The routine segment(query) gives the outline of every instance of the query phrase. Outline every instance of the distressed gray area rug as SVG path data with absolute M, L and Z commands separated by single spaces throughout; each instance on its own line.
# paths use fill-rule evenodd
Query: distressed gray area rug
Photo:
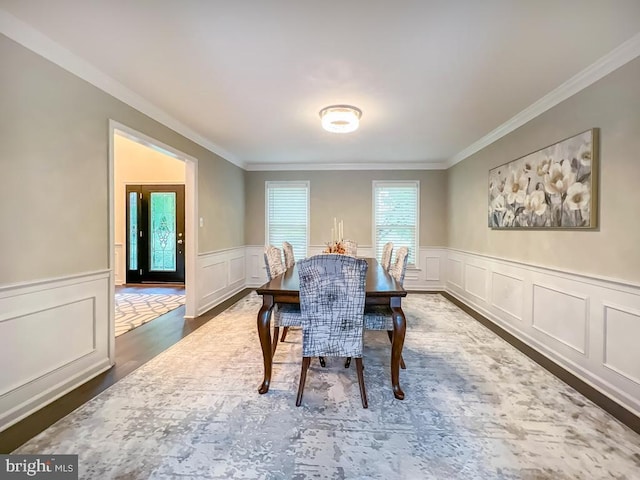
M 489 331 L 438 294 L 410 294 L 402 304 L 409 322 L 403 356 L 408 368 L 400 373 L 406 400 L 395 400 L 391 390 L 389 368 L 390 345 L 385 332 L 367 332 L 365 340 L 365 379 L 369 397 L 369 410 L 362 409 L 354 366 L 345 370 L 341 359 L 329 359 L 324 370 L 314 360 L 308 375 L 302 407 L 294 407 L 301 361 L 300 332 L 293 329 L 276 353 L 271 389 L 265 396 L 257 393 L 264 369 L 255 324 L 260 298 L 253 293 L 20 448 L 16 453 L 79 454 L 80 477 L 87 479 L 477 479 L 638 479 L 640 470 L 640 437 Z
M 167 294 L 125 293 L 115 293 L 115 336 L 118 336 L 162 315 L 179 307 L 185 303 L 185 295 L 173 294 Z

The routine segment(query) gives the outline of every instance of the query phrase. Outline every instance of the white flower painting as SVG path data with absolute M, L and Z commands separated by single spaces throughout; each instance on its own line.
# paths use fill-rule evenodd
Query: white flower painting
M 597 138 L 597 128 L 584 132 L 518 159 L 490 170 L 489 175 L 489 228 L 595 228 L 596 199 L 595 192 L 595 177 Z

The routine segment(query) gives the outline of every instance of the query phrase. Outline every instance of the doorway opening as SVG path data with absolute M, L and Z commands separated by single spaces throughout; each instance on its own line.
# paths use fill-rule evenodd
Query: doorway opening
M 110 315 L 111 337 L 110 359 L 115 362 L 114 338 L 171 312 L 172 317 L 194 318 L 196 310 L 195 299 L 195 274 L 197 243 L 197 193 L 196 188 L 197 160 L 154 139 L 114 121 L 110 121 L 110 260 L 112 283 L 112 306 Z

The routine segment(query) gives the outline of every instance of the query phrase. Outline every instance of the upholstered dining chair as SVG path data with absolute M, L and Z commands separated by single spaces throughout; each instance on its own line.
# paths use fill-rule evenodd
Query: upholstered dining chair
M 282 246 L 283 246 L 284 260 L 285 266 L 287 269 L 292 268 L 295 264 L 295 259 L 294 254 L 293 247 L 290 243 L 285 241 Z
M 298 305 L 281 304 L 283 305 L 275 305 L 273 309 L 273 321 L 274 331 L 272 343 L 272 355 L 274 355 L 277 347 L 279 335 L 279 329 L 281 326 L 285 329 L 291 326 L 301 326 L 301 318 L 300 309 Z M 287 270 L 282 262 L 281 250 L 272 245 L 265 246 L 264 257 L 267 276 L 269 281 L 278 275 L 283 273 Z M 283 341 L 285 335 L 283 333 Z
M 286 269 L 292 268 L 295 264 L 295 259 L 294 255 L 293 246 L 287 241 L 283 242 L 283 247 L 284 261 Z M 284 342 L 286 338 L 288 331 L 289 326 L 285 326 L 283 329 L 282 335 L 279 342 Z
M 398 282 L 403 286 L 408 258 L 409 252 L 408 247 L 400 247 L 397 251 L 395 261 L 393 265 L 389 270 L 390 275 Z
M 341 242 L 345 250 L 345 254 L 351 256 L 356 256 L 357 254 L 357 242 L 348 239 Z
M 303 337 L 303 355 L 299 387 L 295 406 L 300 406 L 311 357 L 331 356 L 355 358 L 361 398 L 363 408 L 368 408 L 363 371 L 363 315 L 365 303 L 365 284 L 368 265 L 366 260 L 344 255 L 322 254 L 298 261 Z
M 380 263 L 383 268 L 388 271 L 391 265 L 391 262 L 394 245 L 392 242 L 387 242 L 383 247 L 381 259 Z
M 378 330 L 382 331 L 386 330 L 390 341 L 393 342 L 393 315 L 390 307 L 386 306 L 368 306 L 365 310 L 364 318 L 365 330 Z M 407 247 L 401 247 L 397 250 L 395 262 L 388 272 L 402 286 L 404 281 L 408 256 L 409 251 Z M 406 370 L 406 366 L 401 356 L 401 368 Z

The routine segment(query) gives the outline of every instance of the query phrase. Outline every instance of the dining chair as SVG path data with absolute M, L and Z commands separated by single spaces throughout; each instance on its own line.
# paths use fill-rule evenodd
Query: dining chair
M 279 335 L 279 329 L 282 325 L 285 331 L 289 326 L 301 326 L 301 315 L 299 305 L 280 304 L 274 306 L 272 320 L 273 318 L 274 333 L 272 343 L 272 356 L 274 355 L 277 347 Z M 264 256 L 266 271 L 269 282 L 275 277 L 285 272 L 286 268 L 282 262 L 282 256 L 279 248 L 271 245 L 265 247 Z M 283 340 L 286 335 L 283 332 Z
M 393 265 L 389 270 L 390 275 L 396 279 L 402 286 L 404 281 L 409 252 L 408 247 L 400 247 L 397 251 L 395 261 Z
M 290 243 L 285 241 L 282 246 L 283 246 L 284 260 L 285 266 L 287 269 L 292 268 L 295 264 L 295 259 L 294 254 L 293 247 Z
M 373 305 L 365 308 L 364 319 L 365 330 L 377 330 L 382 331 L 386 330 L 390 341 L 393 342 L 393 314 L 390 306 Z M 409 251 L 407 247 L 400 247 L 397 251 L 394 265 L 389 269 L 389 273 L 402 287 L 404 281 Z M 401 355 L 401 368 L 406 370 L 406 366 Z M 345 363 L 345 367 L 348 367 L 348 363 Z
M 286 269 L 292 268 L 295 264 L 295 259 L 294 255 L 293 246 L 287 241 L 283 242 L 283 247 L 284 261 Z M 289 326 L 285 326 L 283 329 L 282 335 L 279 342 L 284 342 L 286 338 L 288 331 Z
M 357 254 L 357 242 L 348 239 L 341 242 L 345 250 L 345 254 L 351 256 L 356 256 Z
M 387 242 L 383 247 L 381 259 L 380 263 L 383 268 L 388 271 L 391 265 L 391 262 L 394 245 L 392 242 Z
M 301 405 L 305 382 L 311 358 L 320 356 L 355 357 L 361 398 L 363 408 L 368 408 L 363 371 L 363 330 L 364 324 L 363 315 L 365 303 L 365 284 L 368 265 L 366 260 L 344 255 L 322 254 L 298 261 L 300 306 L 301 310 L 303 335 L 301 375 L 296 402 L 296 407 Z

